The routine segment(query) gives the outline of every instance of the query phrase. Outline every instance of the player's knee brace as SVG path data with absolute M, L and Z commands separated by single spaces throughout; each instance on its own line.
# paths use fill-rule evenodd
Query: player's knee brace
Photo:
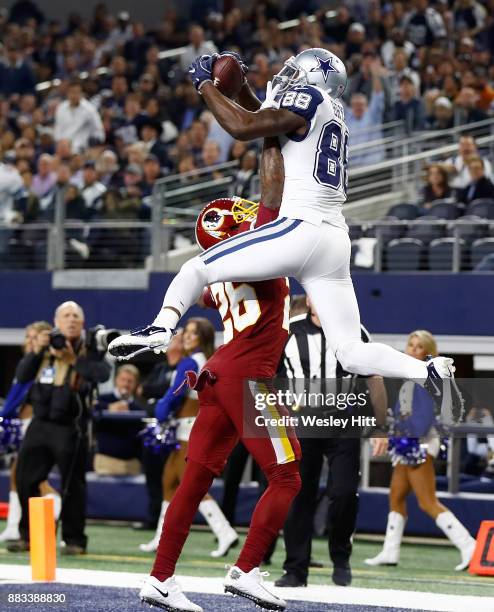
M 299 471 L 299 461 L 294 461 L 289 463 L 274 466 L 265 470 L 265 473 L 270 487 L 282 489 L 290 494 L 293 499 L 299 492 L 301 488 L 301 479 Z

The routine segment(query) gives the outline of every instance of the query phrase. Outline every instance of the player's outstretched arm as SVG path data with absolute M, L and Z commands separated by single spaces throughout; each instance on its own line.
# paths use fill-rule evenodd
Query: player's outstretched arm
M 273 136 L 296 132 L 308 128 L 306 119 L 286 109 L 263 109 L 253 112 L 245 109 L 235 102 L 222 95 L 211 81 L 206 81 L 202 86 L 200 91 L 208 107 L 222 127 L 237 140 L 250 140 L 262 137 Z
M 280 207 L 283 193 L 284 183 L 284 163 L 280 148 L 278 137 L 269 137 L 264 139 L 263 148 L 260 165 L 261 187 L 261 200 L 264 206 L 269 209 L 276 210 Z

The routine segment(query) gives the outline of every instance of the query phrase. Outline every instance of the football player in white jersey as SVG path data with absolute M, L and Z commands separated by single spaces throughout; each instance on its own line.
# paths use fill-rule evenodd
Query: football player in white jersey
M 257 281 L 287 276 L 296 278 L 302 285 L 318 312 L 329 347 L 346 371 L 363 375 L 378 375 L 426 380 L 436 395 L 442 395 L 442 385 L 439 379 L 452 377 L 454 370 L 452 358 L 437 357 L 426 363 L 379 343 L 361 342 L 359 310 L 350 274 L 350 241 L 342 210 L 346 197 L 348 149 L 348 132 L 340 99 L 345 89 L 347 79 L 344 63 L 336 56 L 323 48 L 307 49 L 289 60 L 271 83 L 269 104 L 257 110 L 248 110 L 221 94 L 213 83 L 211 70 L 217 56 L 200 56 L 189 70 L 193 82 L 220 125 L 236 139 L 247 140 L 278 135 L 285 168 L 285 179 L 282 202 L 276 221 L 224 241 L 185 263 L 167 289 L 162 308 L 152 324 L 115 339 L 110 346 L 110 353 L 124 360 L 146 350 L 165 351 L 178 321 L 199 298 L 205 286 L 221 281 Z

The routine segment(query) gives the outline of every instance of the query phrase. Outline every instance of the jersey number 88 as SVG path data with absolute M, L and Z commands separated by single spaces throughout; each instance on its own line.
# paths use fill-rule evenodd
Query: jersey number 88
M 348 165 L 348 131 L 335 121 L 331 119 L 322 129 L 317 148 L 314 171 L 314 177 L 321 184 L 337 189 L 342 189 L 346 195 L 348 184 L 347 163 Z

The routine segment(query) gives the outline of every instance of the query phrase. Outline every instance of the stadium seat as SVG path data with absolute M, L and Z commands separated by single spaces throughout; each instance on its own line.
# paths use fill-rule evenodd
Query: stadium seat
M 417 220 L 414 224 L 410 226 L 407 233 L 407 237 L 419 240 L 427 244 L 433 240 L 444 236 L 445 229 L 445 225 L 438 225 L 429 223 L 432 220 L 437 220 L 437 217 L 427 216 L 429 217 Z
M 456 241 L 455 238 L 448 237 L 433 240 L 429 245 L 428 258 L 429 269 L 433 271 L 453 271 L 453 260 L 454 246 Z M 461 264 L 462 254 L 465 248 L 465 241 L 460 240 L 460 266 Z
M 431 216 L 435 217 L 439 219 L 444 219 L 453 220 L 458 218 L 461 214 L 461 210 L 458 205 L 453 202 L 445 200 L 440 200 L 433 202 L 431 208 L 426 211 L 426 216 Z
M 420 216 L 420 211 L 418 207 L 414 204 L 402 203 L 404 204 L 397 204 L 390 208 L 387 214 L 391 217 L 394 217 L 400 220 L 411 220 L 415 219 Z
M 471 215 L 475 215 L 482 218 L 494 219 L 494 200 L 490 199 L 477 199 L 472 201 L 467 207 L 466 214 Z
M 406 226 L 399 223 L 397 223 L 398 219 L 394 217 L 385 217 L 381 220 L 376 222 L 376 224 L 366 232 L 366 236 L 371 237 L 377 237 L 379 234 L 384 242 L 388 242 L 392 240 L 397 239 L 403 236 L 406 230 Z M 381 223 L 382 221 L 386 223 Z
M 482 238 L 474 241 L 471 247 L 471 266 L 473 270 L 481 261 L 485 257 L 494 253 L 494 238 Z
M 487 223 L 479 217 L 473 215 L 469 215 L 460 218 L 456 223 L 448 225 L 447 235 L 450 237 L 457 237 L 463 239 L 468 244 L 478 239 L 485 237 L 487 232 Z
M 390 241 L 385 248 L 386 258 L 386 266 L 389 271 L 416 271 L 420 269 L 422 255 L 424 250 L 424 243 L 419 240 L 411 238 L 403 238 Z

